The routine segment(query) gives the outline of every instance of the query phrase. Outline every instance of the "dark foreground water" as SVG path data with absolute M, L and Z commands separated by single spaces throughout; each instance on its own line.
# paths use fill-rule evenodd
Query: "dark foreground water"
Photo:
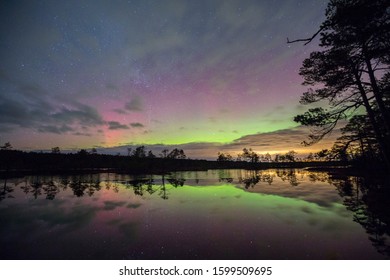
M 381 184 L 369 182 L 364 178 L 331 175 L 300 170 L 273 170 L 257 171 L 235 170 L 211 170 L 207 172 L 182 172 L 165 175 L 135 176 L 105 173 L 101 174 L 66 176 L 31 176 L 0 181 L 0 259 L 385 259 L 389 258 L 389 199 Z

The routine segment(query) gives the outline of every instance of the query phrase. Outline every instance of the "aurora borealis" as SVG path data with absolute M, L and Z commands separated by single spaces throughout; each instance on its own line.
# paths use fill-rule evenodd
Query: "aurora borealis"
M 126 146 L 145 145 L 157 152 L 164 147 L 181 146 L 192 158 L 215 158 L 217 150 L 235 153 L 245 147 L 252 148 L 260 153 L 294 150 L 301 152 L 320 149 L 330 143 L 326 142 L 305 148 L 300 145 L 307 135 L 307 129 L 299 127 L 292 120 L 295 115 L 306 110 L 299 102 L 300 95 L 305 90 L 298 72 L 302 62 L 318 45 L 286 44 L 286 38 L 297 38 L 312 35 L 323 20 L 327 1 L 314 0 L 292 1 L 267 1 L 94 1 L 1 1 L 0 9 L 0 143 L 9 142 L 17 149 L 30 150 L 49 149 L 57 145 L 63 150 L 95 147 L 102 150 L 124 152 Z

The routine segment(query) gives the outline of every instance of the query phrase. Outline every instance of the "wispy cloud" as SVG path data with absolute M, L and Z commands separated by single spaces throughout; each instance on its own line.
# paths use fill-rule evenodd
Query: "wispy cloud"
M 123 109 L 114 109 L 113 111 L 119 114 L 120 114 L 124 115 L 128 113 L 128 112 Z
M 108 124 L 110 130 L 114 130 L 129 129 L 129 126 L 128 126 L 124 124 L 122 124 L 116 121 L 109 121 Z
M 39 127 L 38 126 L 38 131 L 43 133 L 47 132 L 49 133 L 62 134 L 68 132 L 74 131 L 74 129 L 69 126 L 65 125 L 60 126 L 50 125 L 43 125 Z
M 136 128 L 142 128 L 145 126 L 141 123 L 137 122 L 133 123 L 130 123 L 131 127 Z

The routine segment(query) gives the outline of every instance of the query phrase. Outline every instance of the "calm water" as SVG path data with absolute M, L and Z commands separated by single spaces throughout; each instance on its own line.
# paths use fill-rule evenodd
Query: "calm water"
M 381 189 L 378 185 L 373 186 L 361 178 L 351 177 L 333 177 L 324 173 L 318 173 L 301 170 L 273 170 L 257 171 L 235 170 L 212 170 L 205 172 L 182 172 L 165 175 L 135 176 L 105 173 L 101 174 L 66 176 L 32 176 L 14 179 L 0 180 L 0 259 L 385 259 L 389 258 L 389 216 L 387 196 L 373 192 L 372 188 Z

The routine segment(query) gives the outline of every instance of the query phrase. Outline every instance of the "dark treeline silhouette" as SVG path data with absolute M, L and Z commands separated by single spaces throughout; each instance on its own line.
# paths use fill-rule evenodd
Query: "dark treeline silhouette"
M 242 153 L 237 154 L 236 160 L 233 156 L 228 153 L 224 153 L 218 152 L 217 161 L 222 162 L 229 162 L 234 161 L 239 162 L 260 163 L 258 162 L 265 163 L 278 163 L 306 161 L 308 160 L 296 157 L 297 153 L 292 150 L 284 154 L 276 153 L 273 159 L 269 153 L 263 154 L 259 154 L 255 152 L 252 148 L 243 148 Z
M 312 108 L 303 114 L 295 117 L 294 121 L 312 128 L 312 132 L 305 144 L 310 144 L 320 141 L 324 136 L 332 131 L 341 120 L 347 120 L 349 124 L 342 130 L 343 134 L 333 148 L 341 154 L 349 154 L 367 168 L 375 163 L 385 165 L 390 170 L 390 12 L 389 0 L 331 0 L 328 5 L 325 13 L 326 18 L 316 33 L 311 38 L 288 41 L 288 43 L 299 42 L 311 43 L 315 37 L 319 37 L 321 50 L 311 53 L 309 58 L 304 60 L 300 73 L 304 79 L 303 85 L 311 87 L 301 96 L 301 103 L 311 105 L 321 101 L 321 107 Z M 323 107 L 324 101 L 328 103 L 327 109 Z
M 114 155 L 98 154 L 96 150 L 89 151 L 82 149 L 76 153 L 61 153 L 60 148 L 55 146 L 50 153 L 36 152 L 27 152 L 14 150 L 10 144 L 6 149 L 0 149 L 0 174 L 6 175 L 12 173 L 35 174 L 49 174 L 65 172 L 69 172 L 74 173 L 107 170 L 135 174 L 165 173 L 175 171 L 192 171 L 214 169 L 254 169 L 277 168 L 293 168 L 313 166 L 318 166 L 343 165 L 343 162 L 298 162 L 294 156 L 295 152 L 290 151 L 291 157 L 288 161 L 285 156 L 284 160 L 272 161 L 270 155 L 258 155 L 250 149 L 244 149 L 239 161 L 223 160 L 212 161 L 188 159 L 183 150 L 175 149 L 171 151 L 165 150 L 161 153 L 159 158 L 155 156 L 143 146 L 138 147 L 134 150 L 129 150 L 128 155 Z
M 166 172 L 177 170 L 195 170 L 207 168 L 206 161 L 200 160 L 191 160 L 174 157 L 160 158 L 148 156 L 142 157 L 114 155 L 99 154 L 95 153 L 90 153 L 85 150 L 81 150 L 76 154 L 69 153 L 65 154 L 59 153 L 49 153 L 27 152 L 15 150 L 0 150 L 0 170 L 4 173 L 15 171 L 28 171 L 43 172 L 70 171 L 75 172 L 85 170 L 95 170 L 108 169 L 128 171 L 135 173 Z

